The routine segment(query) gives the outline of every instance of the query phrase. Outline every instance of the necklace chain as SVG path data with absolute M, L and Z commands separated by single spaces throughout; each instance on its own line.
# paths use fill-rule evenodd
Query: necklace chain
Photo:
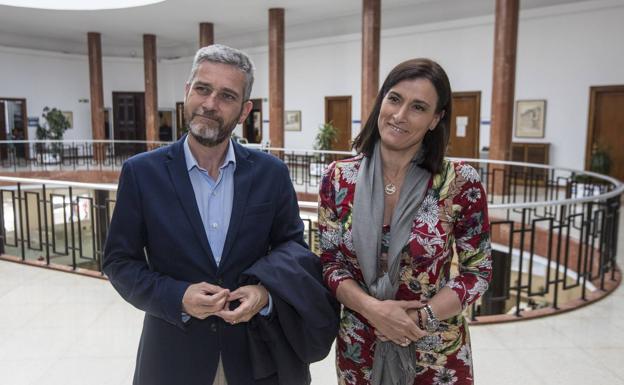
M 386 183 L 384 187 L 384 191 L 386 195 L 392 195 L 396 193 L 398 189 L 397 184 L 393 183 L 389 176 L 385 173 L 384 174 L 384 180 L 388 182 L 389 183 Z M 405 172 L 405 168 L 399 171 L 399 173 L 395 176 L 397 176 L 401 175 L 404 170 Z

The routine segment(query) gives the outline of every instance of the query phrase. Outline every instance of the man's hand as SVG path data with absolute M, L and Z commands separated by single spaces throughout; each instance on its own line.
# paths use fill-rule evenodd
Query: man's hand
M 204 319 L 211 315 L 213 315 L 224 309 L 230 294 L 229 290 L 202 281 L 201 283 L 193 284 L 189 286 L 184 294 L 182 301 L 182 307 L 184 312 L 195 318 Z
M 240 287 L 229 295 L 228 302 L 239 300 L 240 304 L 236 309 L 230 310 L 226 308 L 220 311 L 216 314 L 229 323 L 234 324 L 241 322 L 247 322 L 268 304 L 268 292 L 262 285 L 248 285 Z

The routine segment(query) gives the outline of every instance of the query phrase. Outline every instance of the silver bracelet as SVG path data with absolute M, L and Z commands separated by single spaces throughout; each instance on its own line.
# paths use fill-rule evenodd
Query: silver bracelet
M 427 318 L 425 327 L 426 327 L 427 332 L 431 333 L 435 332 L 439 329 L 440 323 L 439 319 L 436 317 L 430 305 L 428 304 L 423 307 L 423 308 L 427 314 Z

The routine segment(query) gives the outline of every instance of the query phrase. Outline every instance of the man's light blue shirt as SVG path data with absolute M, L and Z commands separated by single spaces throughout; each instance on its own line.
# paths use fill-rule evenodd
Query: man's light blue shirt
M 217 267 L 220 263 L 231 216 L 234 192 L 234 174 L 236 166 L 236 161 L 233 146 L 229 143 L 225 158 L 219 169 L 219 174 L 216 181 L 209 175 L 208 171 L 200 167 L 190 149 L 187 136 L 184 143 L 184 149 L 187 168 L 206 235 Z
M 209 175 L 208 171 L 200 167 L 190 149 L 188 134 L 183 145 L 186 164 L 198 208 L 205 232 L 216 264 L 220 264 L 231 217 L 234 193 L 234 174 L 236 167 L 236 160 L 233 146 L 230 139 L 225 159 L 219 169 L 219 174 L 216 181 Z M 269 294 L 269 304 L 261 310 L 260 314 L 266 316 L 272 311 L 272 299 Z M 185 322 L 187 317 L 182 317 Z

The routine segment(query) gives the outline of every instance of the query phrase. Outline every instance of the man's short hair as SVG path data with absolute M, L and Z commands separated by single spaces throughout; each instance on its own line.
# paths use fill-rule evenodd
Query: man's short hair
M 220 63 L 234 66 L 243 72 L 245 76 L 244 101 L 249 100 L 254 80 L 254 75 L 255 67 L 248 55 L 241 51 L 224 45 L 216 44 L 200 48 L 196 53 L 193 62 L 190 75 L 187 81 L 188 85 L 192 83 L 196 75 L 198 68 L 201 63 L 206 61 L 216 63 Z

